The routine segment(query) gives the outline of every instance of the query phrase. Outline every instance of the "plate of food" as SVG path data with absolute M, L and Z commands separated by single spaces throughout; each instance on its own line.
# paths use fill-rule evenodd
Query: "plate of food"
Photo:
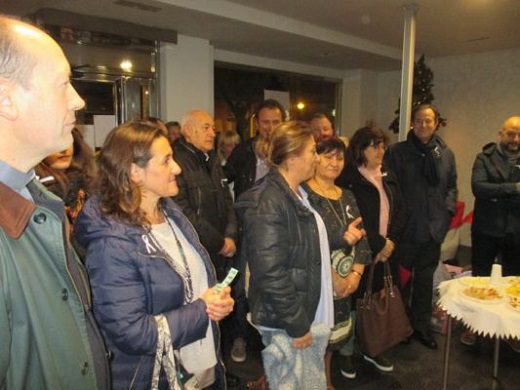
M 490 277 L 475 277 L 467 276 L 459 279 L 460 283 L 466 286 L 481 287 L 488 287 L 490 284 Z
M 517 312 L 520 312 L 520 297 L 518 296 L 513 296 L 509 295 L 508 300 L 509 298 L 508 306 L 512 309 Z
M 470 286 L 460 291 L 463 297 L 476 302 L 489 304 L 502 302 L 504 299 L 504 295 L 498 291 L 495 287 L 482 287 Z

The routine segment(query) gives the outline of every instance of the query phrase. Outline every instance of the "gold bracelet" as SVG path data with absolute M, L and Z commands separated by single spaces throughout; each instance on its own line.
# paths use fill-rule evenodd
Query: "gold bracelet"
M 353 270 L 350 271 L 350 273 L 353 273 L 358 275 L 360 279 L 361 277 L 362 279 L 363 274 L 353 269 Z

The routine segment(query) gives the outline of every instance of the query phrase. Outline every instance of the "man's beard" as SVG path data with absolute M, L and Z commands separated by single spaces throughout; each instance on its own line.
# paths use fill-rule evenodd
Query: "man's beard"
M 502 150 L 509 154 L 515 154 L 519 152 L 520 150 L 520 145 L 517 143 L 509 142 L 505 142 L 501 144 Z

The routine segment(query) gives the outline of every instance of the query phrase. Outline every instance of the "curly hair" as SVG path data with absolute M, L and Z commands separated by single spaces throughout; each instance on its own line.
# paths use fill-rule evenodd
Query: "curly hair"
M 142 191 L 139 185 L 133 182 L 130 177 L 131 167 L 135 163 L 138 167 L 145 168 L 152 157 L 151 148 L 154 141 L 161 137 L 167 138 L 162 128 L 147 120 L 137 120 L 125 123 L 113 129 L 106 138 L 99 157 L 99 188 L 102 189 L 99 193 L 101 208 L 105 214 L 114 216 L 123 222 L 133 225 L 149 226 L 145 213 L 140 208 L 142 197 Z

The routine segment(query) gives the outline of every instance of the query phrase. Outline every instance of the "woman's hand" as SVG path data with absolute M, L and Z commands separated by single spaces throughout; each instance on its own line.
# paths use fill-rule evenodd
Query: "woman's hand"
M 206 303 L 206 312 L 211 320 L 216 321 L 220 321 L 228 315 L 233 311 L 234 301 L 231 297 L 231 288 L 228 286 L 224 288 L 219 292 L 215 286 L 205 291 L 200 298 Z
M 293 347 L 297 349 L 303 349 L 311 346 L 312 344 L 312 334 L 309 330 L 309 332 L 304 335 L 304 336 L 297 338 L 293 338 Z
M 376 255 L 375 260 L 378 261 L 387 261 L 390 257 L 395 249 L 395 245 L 390 239 L 386 239 L 386 241 L 385 245 L 381 251 Z
M 334 291 L 338 297 L 346 297 L 354 293 L 358 289 L 361 278 L 357 274 L 353 273 L 349 273 L 345 278 L 340 277 L 337 273 L 333 271 L 333 277 Z
M 358 217 L 348 225 L 348 228 L 343 237 L 348 244 L 348 245 L 353 246 L 366 235 L 366 233 L 365 229 L 359 227 L 359 226 L 362 222 L 362 218 Z

